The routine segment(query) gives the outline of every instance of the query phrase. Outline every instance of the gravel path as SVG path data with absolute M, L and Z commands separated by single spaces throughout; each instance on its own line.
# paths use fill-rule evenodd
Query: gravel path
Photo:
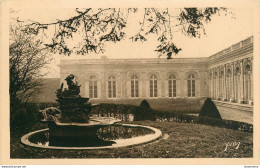
M 223 120 L 224 119 L 231 120 L 240 121 L 248 123 L 253 124 L 253 112 L 244 111 L 231 108 L 227 107 L 219 106 L 217 106 L 218 109 Z

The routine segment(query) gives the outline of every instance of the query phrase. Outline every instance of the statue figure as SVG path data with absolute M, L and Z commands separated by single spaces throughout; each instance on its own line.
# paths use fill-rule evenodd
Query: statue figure
M 65 97 L 80 97 L 79 92 L 80 94 L 80 84 L 78 87 L 78 83 L 75 79 L 74 75 L 71 74 L 64 79 L 66 80 L 68 87 L 68 89 L 64 89 L 63 91 L 63 83 L 61 84 L 61 88 L 57 90 L 56 94 L 58 98 Z

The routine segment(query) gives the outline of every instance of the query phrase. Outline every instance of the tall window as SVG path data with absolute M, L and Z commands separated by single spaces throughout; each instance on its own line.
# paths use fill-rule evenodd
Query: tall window
M 246 64 L 245 71 L 245 98 L 248 103 L 248 100 L 251 100 L 251 82 L 252 84 L 251 79 L 251 68 L 249 64 L 247 66 Z
M 116 81 L 114 76 L 110 76 L 108 79 L 108 98 L 116 98 Z
M 176 79 L 175 74 L 174 76 L 173 74 L 169 76 L 168 85 L 169 83 L 169 97 L 176 97 Z
M 89 85 L 89 97 L 92 98 L 97 98 L 97 81 L 95 76 L 91 76 L 90 78 Z
M 131 97 L 139 97 L 138 91 L 139 93 L 138 82 L 138 77 L 134 75 L 131 77 Z
M 157 77 L 154 75 L 153 74 L 150 78 L 150 97 L 157 97 Z
M 195 97 L 195 76 L 192 74 L 191 73 L 188 77 L 188 97 Z

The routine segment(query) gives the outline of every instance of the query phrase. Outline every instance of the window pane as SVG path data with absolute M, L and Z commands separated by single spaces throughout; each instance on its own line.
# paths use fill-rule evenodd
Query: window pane
M 112 86 L 113 84 L 113 90 L 116 90 L 116 82 L 114 80 Z
M 154 97 L 157 97 L 157 89 L 155 89 L 154 92 Z
M 192 92 L 195 92 L 195 80 L 192 80 Z
M 94 88 L 94 98 L 97 98 L 97 85 L 95 85 Z
M 150 89 L 150 97 L 153 97 L 153 89 Z
M 108 81 L 108 89 L 111 90 L 111 81 Z
M 134 97 L 134 93 L 135 92 L 131 91 L 131 97 Z

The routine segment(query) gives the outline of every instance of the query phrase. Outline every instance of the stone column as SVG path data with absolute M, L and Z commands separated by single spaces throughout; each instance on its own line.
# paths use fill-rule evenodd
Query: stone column
M 240 86 L 240 99 L 241 97 L 240 102 L 242 104 L 244 104 L 244 67 L 243 60 L 241 60 L 240 63 L 241 71 Z
M 253 80 L 254 82 L 253 77 L 253 58 L 250 59 L 251 63 L 251 99 L 250 104 L 253 105 L 254 97 L 253 99 L 254 94 L 253 89 L 253 82 L 254 84 Z
M 227 95 L 226 90 L 227 92 L 226 87 L 226 65 L 224 65 L 224 69 L 223 80 L 224 84 L 223 85 L 223 101 L 227 101 Z
M 231 64 L 231 70 L 232 68 L 231 72 L 231 76 L 232 86 L 231 84 L 232 88 L 230 88 L 231 90 L 231 97 L 230 102 L 235 102 L 234 93 L 235 95 L 234 90 L 235 85 L 234 80 L 234 74 L 235 76 L 234 71 L 235 71 L 234 68 L 234 63 Z
M 220 100 L 220 67 L 218 67 L 217 70 L 218 75 L 217 80 L 218 78 L 217 82 L 218 86 L 217 87 L 217 99 Z

